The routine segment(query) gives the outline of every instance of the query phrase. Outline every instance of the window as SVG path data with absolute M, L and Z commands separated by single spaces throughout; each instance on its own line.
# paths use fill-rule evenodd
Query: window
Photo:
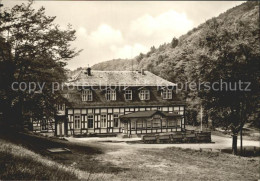
M 181 121 L 182 121 L 179 117 L 176 122 L 176 126 L 181 126 Z
M 168 122 L 168 126 L 171 127 L 175 127 L 177 122 L 177 121 L 173 119 L 169 119 Z
M 82 93 L 82 101 L 92 101 L 93 99 L 93 95 L 92 90 L 83 90 Z
M 101 115 L 101 128 L 105 128 L 107 125 L 107 115 Z
M 166 125 L 167 123 L 165 118 L 162 118 L 162 127 L 166 127 Z
M 131 124 L 131 129 L 136 129 L 136 121 L 132 121 Z
M 150 94 L 149 90 L 141 90 L 140 93 L 140 99 L 143 100 L 149 100 L 150 98 Z
M 161 117 L 159 115 L 155 115 L 152 122 L 153 122 L 153 127 L 160 127 L 161 121 Z
M 172 90 L 170 90 L 166 88 L 166 89 L 163 90 L 162 95 L 163 99 L 172 99 Z
M 48 123 L 47 119 L 43 119 L 41 122 L 41 130 L 46 131 L 44 130 L 48 130 Z
M 119 118 L 118 114 L 114 114 L 114 127 L 119 127 Z
M 147 120 L 147 128 L 151 128 L 151 120 Z
M 132 100 L 132 90 L 125 90 L 125 99 L 128 100 Z
M 75 115 L 74 118 L 74 128 L 76 129 L 80 129 L 81 127 L 81 122 L 80 115 Z
M 109 100 L 116 100 L 116 91 L 114 90 L 107 90 L 106 93 L 106 99 Z
M 88 128 L 93 128 L 94 116 L 92 115 L 88 115 Z
M 138 120 L 137 123 L 137 128 L 142 128 L 143 126 L 143 121 L 142 120 Z
M 57 107 L 57 111 L 64 111 L 65 109 L 65 105 L 63 104 L 58 104 Z
M 61 95 L 65 98 L 70 98 L 70 94 L 68 93 L 64 94 Z

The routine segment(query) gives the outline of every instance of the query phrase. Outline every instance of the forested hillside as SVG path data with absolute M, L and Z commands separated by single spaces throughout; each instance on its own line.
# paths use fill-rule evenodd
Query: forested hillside
M 228 119 L 231 119 L 232 124 L 226 122 L 230 129 L 230 125 L 236 125 L 241 128 L 245 121 L 238 123 L 232 122 L 235 120 L 241 120 L 241 118 L 234 119 L 235 113 L 230 114 L 230 110 L 238 111 L 238 109 L 243 103 L 247 109 L 240 108 L 247 113 L 243 119 L 249 119 L 250 115 L 259 116 L 259 113 L 255 110 L 256 104 L 255 100 L 259 99 L 259 94 L 255 93 L 256 88 L 259 83 L 255 77 L 259 77 L 259 56 L 260 52 L 259 37 L 259 1 L 250 1 L 230 9 L 216 17 L 209 19 L 206 22 L 191 30 L 186 34 L 177 39 L 173 37 L 172 42 L 163 44 L 156 48 L 153 45 L 147 54 L 141 54 L 133 59 L 126 60 L 118 59 L 104 62 L 94 65 L 92 69 L 103 70 L 135 70 L 144 68 L 172 82 L 184 84 L 188 82 L 202 82 L 208 81 L 212 83 L 221 79 L 233 83 L 241 80 L 250 81 L 253 89 L 250 93 L 240 92 L 230 94 L 227 92 L 206 92 L 203 96 L 201 91 L 181 90 L 184 99 L 189 100 L 189 110 L 187 113 L 188 120 L 196 120 L 200 104 L 204 101 L 203 107 L 211 113 L 211 117 L 215 117 L 215 120 L 224 120 L 223 116 Z M 222 118 L 216 118 L 218 113 L 221 113 Z M 214 113 L 218 108 L 220 111 Z M 235 104 L 231 105 L 232 101 Z
M 194 71 L 195 68 L 193 63 L 200 61 L 195 57 L 205 48 L 202 46 L 200 46 L 201 41 L 205 36 L 209 27 L 214 24 L 225 28 L 229 31 L 234 31 L 240 26 L 246 26 L 250 27 L 258 24 L 259 16 L 258 12 L 259 10 L 257 1 L 253 2 L 247 2 L 240 5 L 229 10 L 215 18 L 210 19 L 204 23 L 188 32 L 188 33 L 180 37 L 177 41 L 174 37 L 172 43 L 163 44 L 156 48 L 152 46 L 150 50 L 147 54 L 141 54 L 133 59 L 118 59 L 107 61 L 95 65 L 91 68 L 98 70 L 134 70 L 142 68 L 146 69 L 171 81 L 175 82 L 185 79 L 189 79 L 190 71 Z M 248 31 L 246 27 L 244 30 Z M 241 38 L 246 38 L 244 37 L 238 37 Z

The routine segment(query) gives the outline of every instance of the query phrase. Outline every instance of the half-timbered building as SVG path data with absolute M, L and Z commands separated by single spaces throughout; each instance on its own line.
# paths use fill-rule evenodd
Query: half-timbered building
M 148 71 L 96 71 L 89 68 L 86 70 L 80 70 L 74 77 L 70 79 L 64 84 L 63 89 L 64 96 L 68 100 L 68 104 L 61 104 L 57 105 L 58 113 L 55 117 L 55 120 L 50 121 L 34 122 L 34 131 L 44 133 L 52 133 L 58 136 L 90 134 L 94 133 L 98 134 L 107 133 L 111 133 L 115 134 L 122 133 L 128 134 L 131 126 L 135 126 L 139 130 L 145 130 L 139 133 L 146 133 L 156 127 L 156 132 L 175 131 L 182 131 L 185 127 L 185 104 L 178 97 L 174 90 L 176 85 Z M 122 121 L 124 115 L 135 113 L 148 113 L 146 112 L 161 111 L 158 115 L 160 118 L 150 117 L 154 120 L 152 124 L 148 123 L 140 125 L 140 123 L 129 125 Z M 164 119 L 167 113 L 171 117 L 171 121 L 165 122 Z M 139 134 L 137 131 L 131 134 Z M 160 122 L 161 116 L 163 125 Z M 157 125 L 155 119 L 159 121 Z

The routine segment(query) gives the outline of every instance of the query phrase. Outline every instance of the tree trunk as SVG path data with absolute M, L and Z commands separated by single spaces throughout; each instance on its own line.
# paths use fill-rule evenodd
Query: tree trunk
M 241 157 L 243 154 L 243 150 L 242 139 L 243 141 L 242 136 L 242 132 L 243 128 L 241 128 L 240 135 L 240 153 Z
M 232 135 L 232 154 L 237 155 L 237 133 L 236 133 Z

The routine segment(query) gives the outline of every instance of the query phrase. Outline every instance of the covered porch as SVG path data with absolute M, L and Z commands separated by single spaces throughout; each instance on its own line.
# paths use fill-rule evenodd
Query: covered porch
M 120 119 L 123 124 L 123 133 L 128 135 L 128 136 L 136 134 L 142 134 L 157 133 L 178 132 L 176 131 L 182 132 L 185 128 L 185 124 L 184 117 L 183 115 L 179 115 L 175 113 L 171 113 L 159 111 L 153 110 L 155 111 L 144 111 L 132 113 L 125 115 L 120 116 Z

